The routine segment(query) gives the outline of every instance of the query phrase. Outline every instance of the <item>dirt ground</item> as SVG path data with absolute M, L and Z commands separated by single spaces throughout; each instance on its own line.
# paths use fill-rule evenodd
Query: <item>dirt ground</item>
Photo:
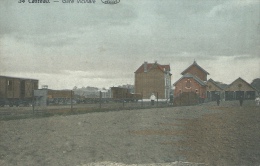
M 47 118 L 23 119 L 4 121 L 0 121 L 0 165 L 61 165 L 76 166 L 99 165 L 176 165 L 184 166 L 191 165 L 260 165 L 260 107 L 255 106 L 254 101 L 245 101 L 244 106 L 240 107 L 237 100 L 233 102 L 222 102 L 219 107 L 213 102 L 195 106 L 190 106 L 146 109 L 136 110 L 128 110 L 92 113 L 66 116 L 59 115 Z

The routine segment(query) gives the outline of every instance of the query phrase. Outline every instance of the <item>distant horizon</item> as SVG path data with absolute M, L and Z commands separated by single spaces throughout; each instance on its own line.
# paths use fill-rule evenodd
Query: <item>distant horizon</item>
M 134 77 L 133 79 L 133 83 L 117 84 L 112 85 L 114 86 L 101 87 L 93 85 L 80 85 L 76 86 L 76 85 L 71 88 L 50 88 L 50 86 L 48 84 L 41 84 L 41 80 L 34 78 L 25 77 L 15 76 L 4 75 L 0 75 L 1 76 L 11 77 L 18 78 L 30 79 L 34 80 L 35 79 L 39 81 L 39 87 L 37 88 L 42 89 L 42 86 L 46 86 L 47 85 L 48 87 L 48 89 L 59 90 L 73 90 L 74 87 L 81 88 L 86 87 L 84 88 L 91 87 L 100 89 L 104 88 L 109 89 L 112 87 L 115 87 L 127 85 L 133 85 L 134 87 Z M 207 80 L 212 79 L 216 82 L 222 83 L 228 85 L 232 83 L 234 81 L 239 78 L 241 78 L 247 82 L 247 83 L 251 84 L 253 81 L 254 80 L 260 78 L 260 77 L 253 78 L 251 81 L 249 81 L 240 76 L 236 78 L 233 80 L 232 80 L 228 83 L 224 82 L 220 80 L 217 80 L 211 77 L 210 76 L 209 78 L 210 74 L 207 76 Z M 172 87 L 174 90 L 174 88 L 173 84 L 182 77 L 181 73 L 180 71 L 179 77 L 178 79 L 177 77 L 175 82 L 171 82 Z M 184 69 L 182 70 L 185 70 L 188 66 Z M 201 67 L 204 69 L 202 65 Z M 166 64 L 161 64 L 163 65 L 165 65 Z M 157 62 L 158 63 L 160 64 L 161 63 Z M 140 65 L 141 66 L 143 63 Z M 135 70 L 136 71 L 138 68 Z M 205 70 L 207 71 L 206 68 Z M 150 63 L 149 61 L 148 63 Z
M 15 0 L 1 0 L 0 7 L 0 75 L 38 79 L 40 87 L 47 84 L 50 89 L 71 89 L 75 86 L 79 87 L 86 86 L 104 87 L 106 88 L 126 84 L 134 84 L 134 73 L 145 61 L 149 63 L 170 64 L 172 76 L 172 84 L 181 77 L 181 72 L 195 61 L 204 69 L 209 72 L 208 78 L 228 84 L 240 77 L 250 83 L 256 78 L 260 78 L 260 0 L 199 0 L 195 1 L 185 0 L 166 0 L 162 1 L 154 0 L 122 0 L 118 3 L 111 5 L 105 4 L 98 0 L 92 3 L 64 3 L 60 1 L 55 2 L 51 0 L 47 3 L 19 3 Z
M 36 78 L 24 77 L 20 76 L 20 74 L 14 74 L 14 76 L 6 75 L 0 75 L 3 76 L 18 78 L 31 79 L 35 79 L 39 81 L 39 89 L 41 89 L 41 87 L 47 85 L 48 87 L 48 89 L 63 90 L 72 90 L 75 86 L 79 88 L 86 87 L 93 87 L 101 89 L 104 88 L 108 89 L 112 87 L 116 87 L 126 85 L 134 85 L 134 73 L 133 76 L 133 82 L 131 83 L 125 83 L 119 84 L 121 83 L 115 83 L 111 86 L 104 86 L 102 87 L 94 85 L 78 85 L 75 83 L 76 84 L 72 87 L 62 88 L 57 87 L 55 88 L 51 88 L 50 85 L 46 84 L 41 84 L 41 80 Z M 229 85 L 230 84 L 237 79 L 240 78 L 244 79 L 244 80 L 250 84 L 251 84 L 254 79 L 260 78 L 260 77 L 252 78 L 252 80 L 248 81 L 249 80 L 242 78 L 244 77 L 239 76 L 233 80 L 229 81 L 229 83 L 219 80 L 214 79 L 214 77 L 210 77 L 210 72 L 208 76 L 207 75 L 207 80 L 212 79 L 216 82 L 218 82 Z M 175 82 L 182 77 L 181 72 L 183 71 L 181 71 L 179 75 L 179 77 L 174 79 L 175 80 L 173 83 L 173 81 L 171 82 L 172 86 Z M 171 71 L 172 76 L 172 80 L 174 76 L 173 75 Z M 184 70 L 189 66 L 189 64 L 187 67 L 183 69 Z M 139 68 L 137 68 L 133 71 L 135 71 Z M 170 65 L 171 69 L 173 68 Z M 201 67 L 204 69 L 202 65 Z M 206 69 L 205 69 L 206 71 L 208 70 Z M 159 61 L 158 63 L 160 64 Z M 140 65 L 141 66 L 143 63 Z M 166 64 L 161 64 L 164 65 Z M 174 90 L 174 85 L 173 88 Z M 150 63 L 149 61 L 148 63 Z

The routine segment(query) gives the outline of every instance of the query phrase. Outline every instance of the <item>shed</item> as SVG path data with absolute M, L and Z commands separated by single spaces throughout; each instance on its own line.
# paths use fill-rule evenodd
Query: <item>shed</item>
M 256 89 L 243 79 L 239 77 L 239 78 L 232 82 L 225 90 L 225 99 L 228 100 L 237 100 L 241 97 L 243 97 L 245 99 L 254 100 L 256 96 L 257 92 L 257 89 Z
M 221 100 L 224 100 L 225 98 L 225 90 L 224 90 L 227 85 L 219 82 L 217 82 L 210 78 L 207 82 L 207 100 L 212 101 L 216 101 L 217 97 L 217 95 L 219 95 Z

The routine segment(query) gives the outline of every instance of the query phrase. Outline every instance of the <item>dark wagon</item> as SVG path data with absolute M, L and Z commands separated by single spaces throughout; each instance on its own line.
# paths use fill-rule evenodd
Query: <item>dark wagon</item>
M 35 79 L 23 78 L 14 77 L 4 76 L 0 76 L 0 106 L 3 106 L 8 105 L 12 107 L 13 106 L 28 106 L 32 104 L 34 93 L 33 95 L 34 90 L 38 89 L 38 85 L 39 81 Z
M 142 95 L 140 94 L 134 93 L 130 93 L 129 90 L 130 89 L 118 87 L 111 87 L 112 97 L 113 100 L 117 102 L 137 102 L 137 101 L 142 99 Z

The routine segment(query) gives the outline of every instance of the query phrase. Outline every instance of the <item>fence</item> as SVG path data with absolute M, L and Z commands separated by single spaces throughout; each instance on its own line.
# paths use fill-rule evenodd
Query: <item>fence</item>
M 167 107 L 183 106 L 200 104 L 200 100 L 196 95 L 192 94 L 184 94 L 180 96 L 176 96 L 170 103 L 169 100 L 164 100 L 156 99 L 154 105 L 152 105 L 150 100 L 146 99 L 135 100 L 132 98 L 124 98 L 120 99 L 106 98 L 102 98 L 102 94 L 98 97 L 94 98 L 84 98 L 86 99 L 79 98 L 71 93 L 71 97 L 67 98 L 59 98 L 48 100 L 44 102 L 41 97 L 36 97 L 29 105 L 24 103 L 18 106 L 13 106 L 5 105 L 2 107 L 0 107 L 0 120 L 2 119 L 6 120 L 13 119 L 18 119 L 30 117 L 40 117 L 51 116 L 59 114 L 65 115 L 72 114 L 79 114 L 95 112 L 117 111 L 121 110 L 142 109 L 158 108 Z M 253 100 L 249 102 L 254 102 Z
M 117 111 L 121 110 L 140 109 L 150 108 L 165 107 L 170 107 L 174 105 L 168 101 L 170 100 L 164 100 L 156 99 L 153 105 L 149 99 L 122 98 L 112 99 L 114 98 L 103 98 L 101 92 L 99 97 L 89 98 L 81 98 L 71 93 L 71 96 L 66 98 L 53 98 L 49 99 L 41 97 L 35 97 L 33 101 L 28 105 L 11 106 L 5 105 L 4 107 L 0 107 L 0 116 L 3 117 L 9 116 L 10 117 L 17 117 L 17 116 L 21 117 L 25 116 L 25 117 L 37 115 L 41 116 L 42 115 L 67 114 L 77 114 L 94 112 Z

